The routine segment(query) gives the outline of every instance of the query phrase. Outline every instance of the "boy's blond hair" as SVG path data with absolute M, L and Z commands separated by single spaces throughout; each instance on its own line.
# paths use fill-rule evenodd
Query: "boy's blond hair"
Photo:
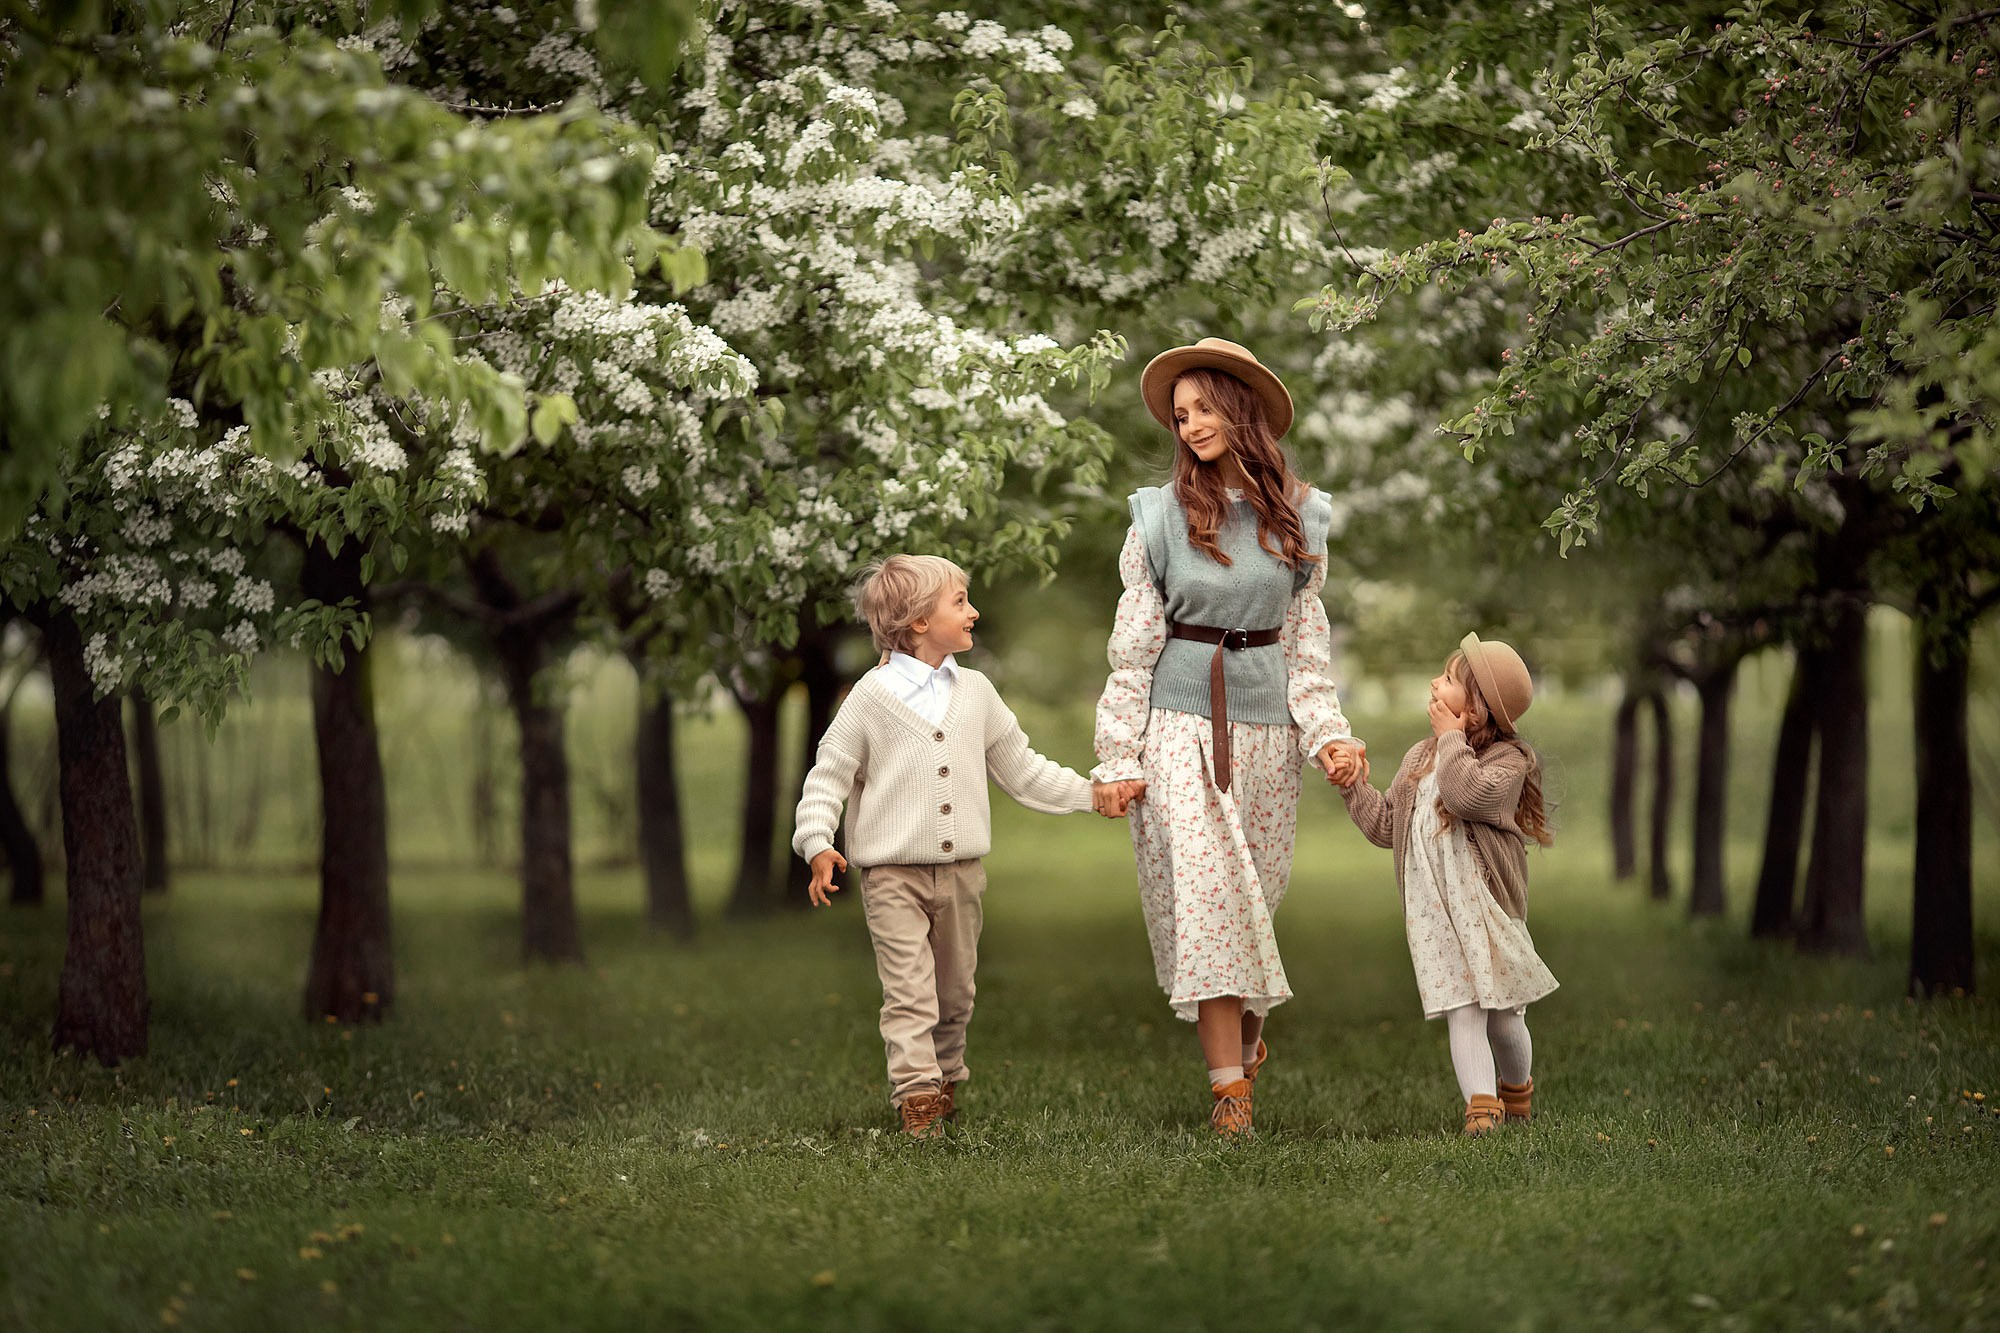
M 867 566 L 854 592 L 860 616 L 867 621 L 876 647 L 883 652 L 913 653 L 917 640 L 911 628 L 915 622 L 929 617 L 947 590 L 970 586 L 965 572 L 951 560 L 936 556 L 896 554 Z

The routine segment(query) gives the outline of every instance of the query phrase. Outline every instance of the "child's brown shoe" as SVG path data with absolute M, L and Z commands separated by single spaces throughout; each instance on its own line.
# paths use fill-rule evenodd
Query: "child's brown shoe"
M 955 1093 L 956 1083 L 952 1081 L 945 1081 L 941 1087 L 940 1096 L 943 1106 L 941 1119 L 955 1123 L 957 1110 L 955 1100 Z
M 1504 1120 L 1504 1106 L 1498 1097 L 1485 1094 L 1473 1094 L 1469 1100 L 1464 1113 L 1463 1135 L 1470 1137 L 1483 1136 L 1499 1128 Z
M 1213 1104 L 1210 1117 L 1211 1127 L 1225 1138 L 1238 1138 L 1253 1133 L 1252 1085 L 1248 1077 L 1225 1084 L 1212 1086 Z
M 1514 1085 L 1503 1081 L 1498 1084 L 1498 1093 L 1504 1108 L 1506 1122 L 1525 1122 L 1532 1119 L 1531 1098 L 1535 1086 L 1531 1077 L 1523 1085 Z
M 913 1138 L 923 1139 L 940 1137 L 943 1133 L 943 1117 L 946 1105 L 944 1097 L 936 1092 L 915 1092 L 906 1097 L 899 1108 L 903 1132 Z
M 1257 1045 L 1255 1058 L 1245 1068 L 1245 1077 L 1253 1086 L 1260 1070 L 1268 1060 L 1269 1054 L 1267 1043 L 1260 1037 Z

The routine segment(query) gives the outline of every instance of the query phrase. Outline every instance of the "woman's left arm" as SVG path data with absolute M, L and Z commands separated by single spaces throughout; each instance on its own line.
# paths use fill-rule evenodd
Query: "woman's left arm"
M 1365 747 L 1355 740 L 1343 712 L 1331 674 L 1330 626 L 1319 595 L 1326 578 L 1327 562 L 1323 559 L 1313 567 L 1303 588 L 1295 595 L 1281 630 L 1287 677 L 1287 697 L 1291 715 L 1300 732 L 1302 754 L 1324 766 L 1328 745 L 1345 741 L 1343 747 L 1365 752 Z

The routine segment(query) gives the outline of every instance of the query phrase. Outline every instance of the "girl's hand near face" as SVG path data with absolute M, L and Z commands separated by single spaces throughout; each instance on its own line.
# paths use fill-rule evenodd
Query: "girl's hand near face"
M 1464 715 L 1454 712 L 1439 699 L 1434 697 L 1430 702 L 1428 710 L 1434 736 L 1441 736 L 1448 731 L 1456 731 L 1463 733 L 1467 727 L 1467 719 Z

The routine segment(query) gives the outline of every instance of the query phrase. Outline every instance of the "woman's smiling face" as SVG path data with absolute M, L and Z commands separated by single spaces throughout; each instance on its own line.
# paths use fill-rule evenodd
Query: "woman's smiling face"
M 1177 436 L 1202 462 L 1214 464 L 1230 452 L 1224 421 L 1205 400 L 1197 387 L 1191 380 L 1183 378 L 1174 385 L 1174 420 Z

